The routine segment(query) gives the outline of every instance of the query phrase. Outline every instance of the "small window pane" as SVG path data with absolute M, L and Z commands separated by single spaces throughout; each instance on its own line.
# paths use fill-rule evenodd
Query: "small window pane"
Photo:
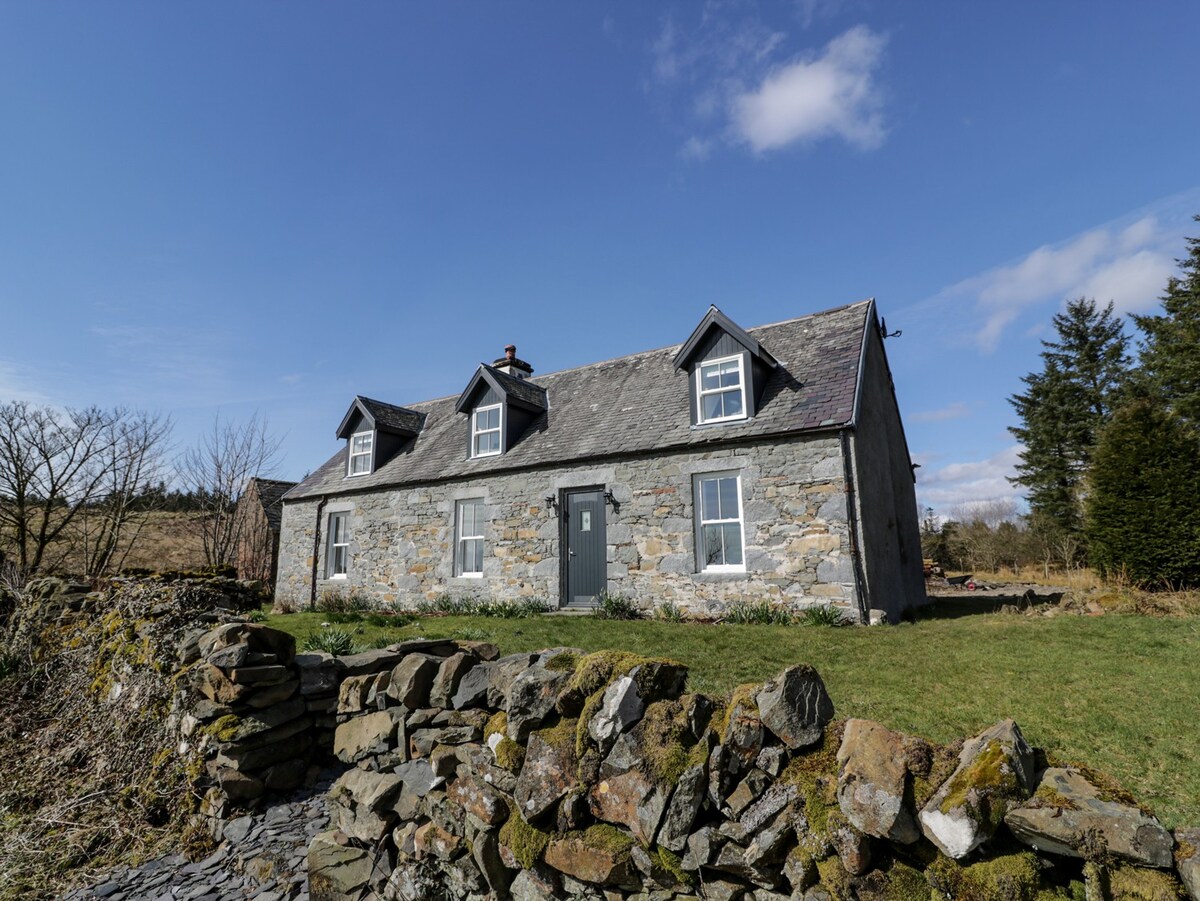
M 469 557 L 470 563 L 470 571 L 481 573 L 483 564 L 483 539 L 471 539 L 468 543 L 470 547 Z
M 701 386 L 702 390 L 712 390 L 720 387 L 720 379 L 719 366 L 711 365 L 701 367 Z
M 720 383 L 721 387 L 732 387 L 740 385 L 740 371 L 736 361 L 730 361 L 721 365 L 721 374 Z
M 716 479 L 701 480 L 701 491 L 702 507 L 701 518 L 706 521 L 719 518 L 718 485 Z
M 739 565 L 743 564 L 743 558 L 740 526 L 737 522 L 724 524 L 721 528 L 723 531 L 724 563 L 728 565 Z
M 722 535 L 720 526 L 703 526 L 704 550 L 706 566 L 722 565 L 724 561 L 722 550 Z
M 733 416 L 740 415 L 743 409 L 742 400 L 742 396 L 740 390 L 725 392 L 722 396 L 724 400 L 724 416 Z
M 703 396 L 701 401 L 702 405 L 702 419 L 708 420 L 722 417 L 722 395 L 718 393 Z
M 737 519 L 739 509 L 737 491 L 737 478 L 720 478 L 719 483 L 720 505 L 720 512 L 717 518 L 724 519 Z

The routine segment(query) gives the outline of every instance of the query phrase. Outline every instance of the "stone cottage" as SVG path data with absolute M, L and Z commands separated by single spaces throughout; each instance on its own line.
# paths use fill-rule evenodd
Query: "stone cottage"
M 718 614 L 734 601 L 766 601 L 797 607 L 834 604 L 861 622 L 877 609 L 892 620 L 925 600 L 913 475 L 874 301 L 866 301 L 746 331 L 713 306 L 682 344 L 540 376 L 509 347 L 504 358 L 477 367 L 460 395 L 402 407 L 356 396 L 336 432 L 345 447 L 284 497 L 277 589 L 279 600 L 307 606 L 328 590 L 356 591 L 405 608 L 444 594 L 492 599 L 541 598 L 558 608 L 589 607 L 605 592 L 629 596 L 645 607 L 670 602 L 685 610 Z

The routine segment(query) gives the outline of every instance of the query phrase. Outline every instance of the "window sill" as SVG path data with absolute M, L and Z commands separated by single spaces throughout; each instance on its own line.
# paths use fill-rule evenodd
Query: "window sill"
M 704 582 L 740 581 L 748 579 L 750 574 L 744 570 L 707 570 L 694 573 L 694 577 L 699 581 Z

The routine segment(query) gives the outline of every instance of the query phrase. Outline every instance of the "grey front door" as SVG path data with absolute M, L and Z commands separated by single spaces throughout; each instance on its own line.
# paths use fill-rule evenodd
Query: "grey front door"
M 565 593 L 564 602 L 566 606 L 586 606 L 595 604 L 597 597 L 605 588 L 607 571 L 607 555 L 605 517 L 605 503 L 602 489 L 571 490 L 565 493 L 564 540 L 564 572 Z

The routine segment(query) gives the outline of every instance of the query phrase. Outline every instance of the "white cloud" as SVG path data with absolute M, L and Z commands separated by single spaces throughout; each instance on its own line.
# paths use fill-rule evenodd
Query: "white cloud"
M 882 60 L 887 37 L 864 26 L 853 27 L 820 48 L 797 54 L 795 48 L 786 51 L 787 35 L 767 25 L 741 7 L 735 19 L 723 4 L 707 3 L 691 27 L 681 17 L 665 16 L 660 32 L 650 47 L 652 63 L 646 90 L 668 99 L 685 118 L 685 127 L 693 133 L 679 152 L 684 159 L 701 159 L 719 143 L 748 147 L 760 153 L 798 142 L 834 138 L 865 148 L 876 147 L 883 141 L 882 94 L 875 77 Z M 796 15 L 807 26 L 815 16 L 827 15 L 834 4 L 821 0 L 798 6 Z
M 1062 302 L 1082 296 L 1094 298 L 1101 306 L 1112 300 L 1119 312 L 1137 311 L 1152 307 L 1175 266 L 1169 248 L 1179 240 L 1173 229 L 1164 228 L 1155 216 L 1149 214 L 1122 228 L 1107 226 L 1091 230 L 1057 245 L 1043 245 L 1014 263 L 998 267 L 962 281 L 940 293 L 943 298 L 973 298 L 984 322 L 975 335 L 980 348 L 993 351 L 1008 327 L 1028 308 L 1050 301 Z
M 756 89 L 736 95 L 731 102 L 731 124 L 737 137 L 758 152 L 780 148 L 796 142 L 835 136 L 866 149 L 879 146 L 885 137 L 881 114 L 882 99 L 873 75 L 882 61 L 886 38 L 864 26 L 857 26 L 831 41 L 820 56 L 810 59 L 801 59 L 771 71 Z
M 1081 285 L 1078 293 L 1105 302 L 1112 299 L 1117 312 L 1141 312 L 1155 306 L 1165 287 L 1168 278 L 1176 269 L 1172 256 L 1168 253 L 1150 250 L 1140 250 L 1131 255 L 1119 258 L 1098 270 Z
M 919 505 L 923 508 L 929 506 L 942 512 L 969 504 L 1016 500 L 1023 495 L 1021 489 L 1008 481 L 1008 477 L 1015 475 L 1022 446 L 1016 443 L 983 460 L 950 463 L 927 472 L 924 468 L 917 470 L 917 491 Z
M 939 409 L 919 412 L 908 417 L 909 420 L 916 422 L 942 422 L 962 418 L 971 414 L 969 406 L 964 402 L 958 401 Z

